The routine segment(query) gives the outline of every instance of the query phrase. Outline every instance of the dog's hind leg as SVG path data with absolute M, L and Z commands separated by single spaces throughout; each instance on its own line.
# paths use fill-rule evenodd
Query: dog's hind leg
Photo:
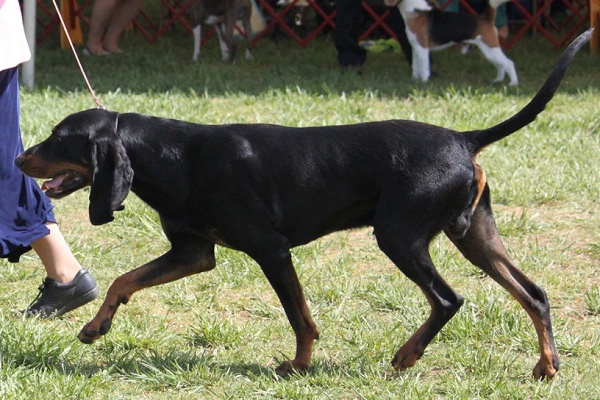
M 484 44 L 477 41 L 473 42 L 478 46 L 485 58 L 495 66 L 497 70 L 497 75 L 493 82 L 501 82 L 504 80 L 505 74 L 508 74 L 511 86 L 518 86 L 518 79 L 515 67 L 514 62 L 507 57 L 503 52 L 500 47 L 491 48 Z
M 109 288 L 104 302 L 96 315 L 79 333 L 79 338 L 81 342 L 90 344 L 110 330 L 113 318 L 119 306 L 128 302 L 133 294 L 142 289 L 174 281 L 193 274 L 210 270 L 215 267 L 214 244 L 195 237 L 188 233 L 182 233 L 169 238 L 172 243 L 172 248 L 168 252 L 151 262 L 118 277 Z
M 423 291 L 431 307 L 431 314 L 425 322 L 408 340 L 397 352 L 392 362 L 393 367 L 398 370 L 403 370 L 414 365 L 423 354 L 427 346 L 442 328 L 455 314 L 463 303 L 463 298 L 449 286 L 436 270 L 430 257 L 428 247 L 431 236 L 428 232 L 420 232 L 424 227 L 418 224 L 408 223 L 397 224 L 390 222 L 396 226 L 391 227 L 388 222 L 383 221 L 383 226 L 375 224 L 375 234 L 379 246 L 397 267 Z M 395 221 L 388 217 L 381 220 Z
M 532 320 L 536 330 L 541 354 L 541 358 L 533 370 L 533 374 L 536 379 L 551 378 L 556 374 L 559 368 L 559 360 L 552 332 L 549 303 L 545 292 L 525 275 L 513 262 L 507 252 L 502 242 L 491 211 L 489 190 L 487 186 L 471 220 L 471 226 L 463 238 L 451 240 L 469 261 L 480 268 L 503 287 L 521 304 Z

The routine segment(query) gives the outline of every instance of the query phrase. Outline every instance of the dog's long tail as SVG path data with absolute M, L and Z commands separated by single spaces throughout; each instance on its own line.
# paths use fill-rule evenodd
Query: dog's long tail
M 528 104 L 515 115 L 501 123 L 489 128 L 482 130 L 463 132 L 466 138 L 472 145 L 473 154 L 475 154 L 488 145 L 506 137 L 529 124 L 544 110 L 546 106 L 553 97 L 561 82 L 567 69 L 574 57 L 582 47 L 590 39 L 593 28 L 583 33 L 574 40 L 561 55 L 557 62 L 556 66 L 538 92 Z

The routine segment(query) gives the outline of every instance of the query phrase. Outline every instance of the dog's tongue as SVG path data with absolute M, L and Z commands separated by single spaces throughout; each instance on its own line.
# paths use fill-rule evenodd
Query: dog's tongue
M 42 185 L 42 190 L 54 189 L 60 186 L 64 180 L 65 179 L 65 175 L 61 175 L 56 177 L 49 181 L 44 182 Z

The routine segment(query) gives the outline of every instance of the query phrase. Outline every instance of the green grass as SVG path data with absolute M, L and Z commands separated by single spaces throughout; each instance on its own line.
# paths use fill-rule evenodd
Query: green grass
M 276 365 L 294 355 L 294 338 L 281 307 L 257 265 L 245 255 L 223 248 L 217 249 L 218 266 L 214 271 L 138 293 L 117 313 L 111 333 L 90 347 L 79 343 L 75 336 L 100 306 L 100 300 L 53 321 L 23 320 L 13 312 L 30 303 L 44 274 L 33 252 L 16 265 L 0 262 L 0 398 L 13 399 L 83 398 L 100 399 L 268 399 L 446 399 L 597 399 L 600 388 L 599 274 L 600 213 L 599 60 L 585 48 L 576 58 L 557 94 L 545 112 L 530 126 L 485 150 L 479 158 L 489 177 L 498 224 L 511 255 L 523 269 L 548 292 L 562 367 L 553 382 L 534 382 L 529 375 L 539 355 L 535 333 L 528 317 L 510 296 L 459 255 L 444 237 L 431 243 L 433 259 L 449 282 L 467 299 L 462 309 L 435 339 L 417 365 L 404 373 L 394 372 L 389 363 L 394 353 L 426 318 L 429 308 L 422 294 L 379 252 L 368 229 L 333 234 L 294 251 L 293 258 L 322 338 L 316 344 L 311 372 L 281 379 L 274 372 Z M 413 119 L 465 130 L 483 127 L 502 121 L 528 102 L 551 69 L 559 53 L 539 38 L 526 38 L 507 53 L 515 62 L 522 84 L 517 88 L 489 84 L 495 72 L 475 51 L 463 57 L 451 50 L 433 55 L 439 77 L 428 84 L 412 83 L 408 66 L 400 54 L 370 54 L 362 76 L 339 72 L 330 39 L 319 40 L 303 49 L 289 42 L 260 41 L 253 60 L 223 65 L 214 42 L 209 42 L 198 65 L 191 62 L 191 38 L 175 31 L 151 46 L 132 33 L 123 40 L 127 55 L 82 60 L 104 105 L 111 110 L 143 113 L 204 123 L 265 122 L 297 126 L 340 124 L 394 118 Z M 104 295 L 114 278 L 163 253 L 168 248 L 154 212 L 131 194 L 113 223 L 93 228 L 87 220 L 87 190 L 55 203 L 63 232 L 80 261 L 95 274 Z M 26 147 L 46 137 L 55 124 L 70 113 L 95 106 L 68 51 L 59 51 L 54 40 L 38 47 L 36 89 L 22 91 L 22 127 Z

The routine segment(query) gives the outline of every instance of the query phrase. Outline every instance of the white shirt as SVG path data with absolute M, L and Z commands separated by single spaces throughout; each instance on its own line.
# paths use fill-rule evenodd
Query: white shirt
M 0 71 L 14 67 L 30 59 L 31 53 L 25 35 L 23 24 L 22 16 L 18 0 L 0 0 Z

